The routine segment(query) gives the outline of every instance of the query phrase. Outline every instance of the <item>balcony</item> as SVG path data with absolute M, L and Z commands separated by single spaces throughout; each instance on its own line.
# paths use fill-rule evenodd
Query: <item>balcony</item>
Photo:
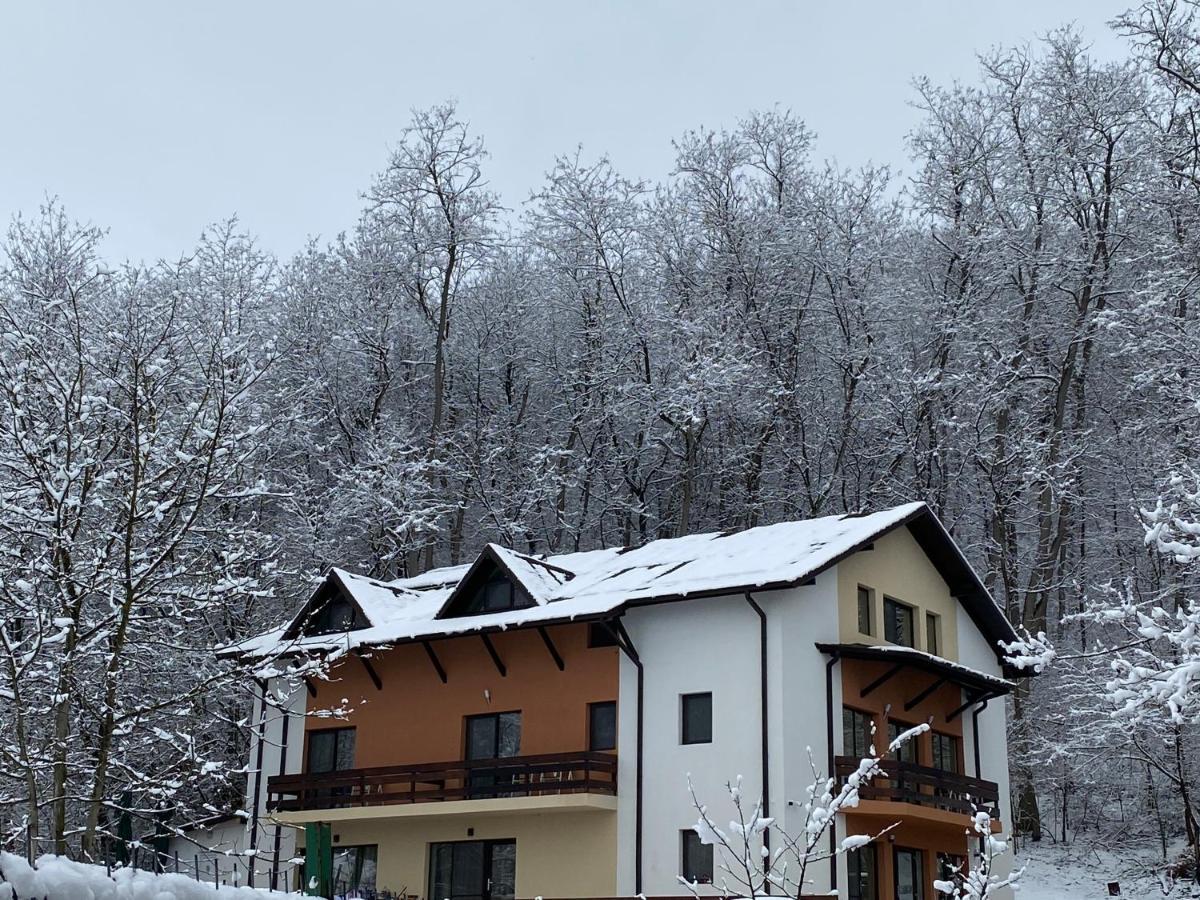
M 296 813 L 313 810 L 362 810 L 380 807 L 423 807 L 427 810 L 440 803 L 459 807 L 455 801 L 506 801 L 515 798 L 541 798 L 545 803 L 524 803 L 529 806 L 568 805 L 572 795 L 597 795 L 613 797 L 616 793 L 617 761 L 615 755 L 598 752 L 578 752 L 523 756 L 500 759 L 446 762 L 366 768 L 316 774 L 290 774 L 268 778 L 268 810 L 277 813 Z M 554 801 L 560 797 L 568 803 Z
M 972 803 L 981 810 L 987 810 L 993 818 L 998 818 L 999 787 L 996 783 L 934 768 L 885 758 L 879 762 L 883 773 L 859 790 L 861 800 L 903 803 L 954 813 L 972 815 L 974 811 Z M 859 758 L 842 756 L 836 759 L 836 773 L 840 781 L 858 769 Z

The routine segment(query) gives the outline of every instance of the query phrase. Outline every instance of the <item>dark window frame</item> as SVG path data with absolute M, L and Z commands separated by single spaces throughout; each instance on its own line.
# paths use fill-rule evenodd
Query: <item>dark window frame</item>
M 921 747 L 922 735 L 917 735 L 902 745 L 900 754 L 896 755 L 889 753 L 889 757 L 902 761 L 920 765 L 922 756 Z M 907 723 L 902 720 L 889 717 L 887 723 L 888 742 L 889 746 L 899 735 L 916 727 L 915 723 Z
M 355 756 L 357 752 L 357 730 L 355 726 L 339 726 L 308 730 L 305 737 L 305 747 L 304 766 L 305 774 L 324 774 L 332 772 L 345 771 L 355 768 L 353 758 L 350 765 L 340 769 L 337 764 L 339 735 L 345 733 L 350 733 L 354 735 L 354 742 L 352 748 L 351 757 Z M 329 769 L 316 770 L 312 769 L 313 751 L 313 739 L 324 739 L 326 736 L 332 736 L 334 742 L 333 751 L 333 768 Z
M 591 702 L 587 705 L 588 719 L 588 751 L 608 751 L 617 749 L 618 730 L 617 713 L 617 705 L 616 700 Z M 600 746 L 597 740 L 596 716 L 599 711 L 611 709 L 612 721 L 612 740 L 610 745 Z
M 512 758 L 520 755 L 520 746 L 523 735 L 522 711 L 518 709 L 484 713 L 463 715 L 463 753 L 462 757 L 464 761 L 474 759 L 471 755 L 471 723 L 478 720 L 495 719 L 494 738 L 494 744 L 498 753 L 501 737 L 500 718 L 504 716 L 517 716 L 518 744 L 517 752 L 511 757 L 497 756 L 485 757 L 473 757 L 477 759 L 503 759 Z
M 925 863 L 925 854 L 924 849 L 894 845 L 892 859 L 894 896 L 900 896 L 900 877 L 899 854 L 912 854 L 915 860 L 919 865 L 920 878 L 914 900 L 926 900 L 927 894 L 927 881 L 928 875 Z
M 945 772 L 956 774 L 961 774 L 962 766 L 962 757 L 961 752 L 962 740 L 959 736 L 945 732 L 930 731 L 931 749 L 931 766 Z M 945 748 L 942 744 L 943 741 L 949 742 L 950 756 L 952 767 L 947 769 L 943 764 L 945 760 Z
M 680 721 L 680 744 L 687 745 L 711 744 L 713 740 L 713 722 L 712 703 L 713 695 L 711 691 L 705 692 L 691 692 L 680 695 L 679 711 Z M 707 698 L 707 736 L 700 734 L 691 734 L 689 728 L 689 703 L 701 702 L 703 698 Z
M 884 637 L 888 642 L 899 646 L 916 647 L 916 640 L 914 632 L 917 608 L 894 597 L 884 595 Z M 907 633 L 901 634 L 902 630 L 897 620 L 897 613 L 906 617 Z
M 859 583 L 856 594 L 857 614 L 857 627 L 860 634 L 873 637 L 875 631 L 874 624 L 874 611 L 873 607 L 874 593 L 872 589 Z
M 490 884 L 491 874 L 494 870 L 495 850 L 499 846 L 512 847 L 514 892 L 517 860 L 516 855 L 516 838 L 483 839 L 469 838 L 465 840 L 435 841 L 429 843 L 427 888 L 429 897 L 471 897 L 480 896 L 485 900 L 491 900 L 492 895 Z M 455 846 L 464 847 L 468 845 L 479 845 L 480 849 L 481 887 L 482 895 L 471 894 L 453 894 L 453 858 Z M 437 853 L 444 847 L 450 855 L 450 878 L 451 890 L 447 892 L 436 892 L 438 881 L 438 866 Z
M 927 611 L 925 615 L 925 638 L 926 644 L 925 651 L 935 656 L 940 655 L 942 642 L 941 637 L 942 630 L 941 625 L 941 617 L 936 613 Z
M 354 892 L 366 891 L 372 894 L 376 892 L 378 885 L 378 843 L 360 844 L 334 845 L 331 849 L 335 861 L 329 874 L 335 895 L 347 894 Z M 336 857 L 339 852 L 344 853 L 348 851 L 357 851 L 355 855 L 355 868 L 350 878 L 340 877 L 336 863 Z M 373 850 L 371 861 L 374 865 L 374 870 L 372 874 L 372 882 L 369 887 L 361 884 L 365 861 L 363 850 Z
M 715 877 L 715 857 L 713 845 L 701 842 L 699 835 L 693 828 L 680 831 L 680 873 L 689 883 L 704 884 L 712 884 Z M 695 859 L 692 854 L 698 854 L 702 859 Z
M 870 726 L 874 724 L 875 717 L 874 713 L 847 705 L 843 705 L 843 755 L 854 756 L 859 759 L 866 758 L 869 749 L 873 742 L 873 737 L 870 731 Z M 863 741 L 862 753 L 851 747 L 847 747 L 845 741 L 847 730 L 847 713 L 853 716 L 862 717 L 862 727 L 859 731 L 859 735 Z
M 847 853 L 847 893 L 849 900 L 879 900 L 879 855 L 875 843 L 868 843 Z M 867 880 L 868 890 L 863 892 L 862 880 Z M 859 864 L 864 860 L 870 860 L 865 867 Z

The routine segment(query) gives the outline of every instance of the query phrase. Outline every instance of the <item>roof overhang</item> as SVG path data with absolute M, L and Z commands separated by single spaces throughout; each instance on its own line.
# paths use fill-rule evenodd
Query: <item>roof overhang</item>
M 981 698 L 986 697 L 1002 696 L 1012 691 L 1014 684 L 1009 680 L 973 669 L 911 648 L 899 646 L 881 646 L 853 643 L 818 643 L 814 644 L 821 653 L 840 659 L 853 659 L 906 666 L 943 678 L 948 682 L 959 686 Z

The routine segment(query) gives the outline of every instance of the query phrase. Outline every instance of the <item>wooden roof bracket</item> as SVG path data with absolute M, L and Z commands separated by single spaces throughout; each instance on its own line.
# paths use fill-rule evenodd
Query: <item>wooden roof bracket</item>
M 541 638 L 560 672 L 565 670 L 565 662 L 544 626 L 538 625 L 537 630 Z
M 448 682 L 447 674 L 430 641 L 424 639 L 421 643 L 440 680 L 444 684 Z
M 486 632 L 480 632 L 480 637 L 501 677 L 507 677 L 507 670 L 494 645 L 489 636 Z
M 378 673 L 368 657 L 356 649 L 353 654 L 361 662 L 372 682 L 377 690 L 382 690 L 383 685 L 380 677 Z
M 864 698 L 873 692 L 896 675 L 904 668 L 904 664 L 901 663 L 894 666 L 860 690 L 860 698 Z
M 935 691 L 948 681 L 947 677 L 943 676 L 934 680 L 931 684 L 921 691 L 911 699 L 905 702 L 904 707 L 905 712 L 909 711 L 926 699 Z

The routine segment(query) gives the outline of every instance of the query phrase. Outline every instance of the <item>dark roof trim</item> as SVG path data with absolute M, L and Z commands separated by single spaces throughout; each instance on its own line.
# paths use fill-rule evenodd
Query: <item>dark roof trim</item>
M 495 566 L 533 599 L 533 595 L 524 581 L 513 572 L 500 555 L 496 553 L 489 542 L 483 549 L 468 570 L 456 585 L 437 612 L 435 619 L 460 618 L 449 614 L 454 609 L 464 595 L 473 589 L 474 581 L 487 565 Z
M 845 658 L 905 665 L 936 675 L 977 694 L 995 696 L 1009 693 L 1013 688 L 1013 684 L 1005 679 L 972 670 L 958 664 L 938 658 L 914 649 L 900 646 L 878 646 L 862 644 L 834 644 L 817 642 L 815 646 L 823 654 Z
M 283 634 L 283 639 L 294 639 L 300 636 L 305 623 L 327 600 L 326 594 L 333 588 L 339 591 L 343 598 L 347 600 L 355 610 L 357 615 L 370 625 L 374 625 L 356 600 L 336 568 L 330 568 L 321 583 L 316 587 L 308 600 L 287 626 Z

